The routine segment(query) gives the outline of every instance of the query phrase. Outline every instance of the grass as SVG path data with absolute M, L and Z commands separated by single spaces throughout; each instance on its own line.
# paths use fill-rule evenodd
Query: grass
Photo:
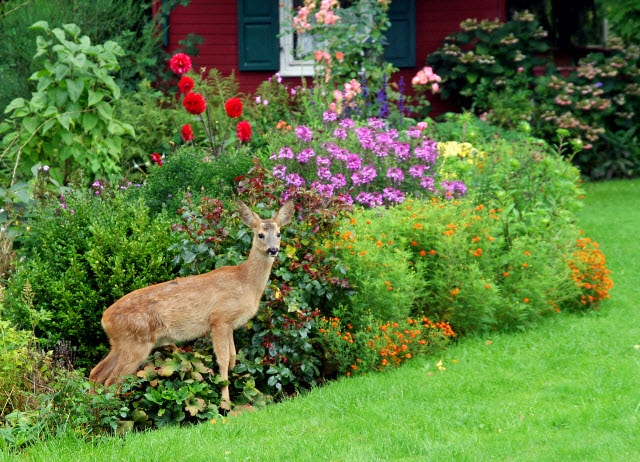
M 635 237 L 640 225 L 640 180 L 587 184 L 586 208 L 577 218 L 588 236 L 600 242 L 616 285 L 600 311 L 581 314 L 561 314 L 533 330 L 516 334 L 498 334 L 465 338 L 438 357 L 418 359 L 395 371 L 338 381 L 299 397 L 254 413 L 247 413 L 218 422 L 187 428 L 173 428 L 86 443 L 74 437 L 63 437 L 42 443 L 13 458 L 0 454 L 0 460 L 49 461 L 192 461 L 209 460 L 292 461 L 621 461 L 640 460 L 640 327 L 635 301 L 640 298 L 637 276 L 640 272 L 640 241 Z

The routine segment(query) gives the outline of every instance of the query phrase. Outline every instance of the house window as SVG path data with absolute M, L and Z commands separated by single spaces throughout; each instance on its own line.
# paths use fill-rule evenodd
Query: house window
M 300 76 L 313 76 L 314 66 L 313 60 L 305 59 L 299 55 L 306 55 L 315 49 L 312 37 L 308 34 L 299 34 L 295 32 L 291 32 L 290 22 L 292 18 L 292 10 L 297 8 L 302 5 L 303 0 L 281 0 L 279 4 L 279 15 L 280 33 L 285 35 L 280 36 L 280 67 L 279 71 L 280 75 L 293 77 Z
M 307 37 L 303 34 L 298 36 L 292 33 L 278 38 L 281 32 L 287 32 L 290 27 L 284 26 L 291 18 L 291 10 L 303 2 L 296 0 L 238 0 L 239 71 L 279 71 L 282 76 L 313 76 L 313 61 L 305 60 L 293 55 L 292 51 L 299 45 L 304 51 L 312 51 L 314 47 L 311 37 Z M 385 59 L 398 67 L 415 67 L 415 39 L 416 35 L 415 12 L 415 0 L 392 0 L 388 14 L 391 24 L 386 33 Z

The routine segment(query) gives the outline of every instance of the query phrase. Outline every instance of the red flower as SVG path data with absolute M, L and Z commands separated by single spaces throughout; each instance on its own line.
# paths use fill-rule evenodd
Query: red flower
M 187 93 L 191 91 L 194 87 L 194 82 L 192 78 L 188 76 L 184 75 L 183 75 L 178 83 L 178 87 L 180 92 L 183 93 Z
M 185 142 L 190 141 L 194 139 L 194 134 L 192 129 L 191 124 L 184 124 L 181 129 L 181 133 L 182 137 Z
M 163 165 L 163 161 L 161 156 L 159 153 L 155 152 L 151 154 L 150 155 L 151 161 L 157 164 L 159 165 L 157 166 L 161 166 Z
M 185 95 L 183 102 L 183 106 L 190 114 L 198 115 L 204 112 L 206 108 L 206 102 L 204 98 L 201 94 L 194 92 L 190 92 Z
M 192 67 L 191 58 L 187 55 L 183 53 L 178 53 L 171 56 L 169 64 L 171 69 L 174 73 L 179 75 L 187 73 Z
M 225 110 L 228 116 L 232 118 L 237 118 L 241 116 L 242 112 L 242 101 L 237 98 L 230 98 L 225 104 Z
M 251 126 L 249 123 L 250 122 L 242 121 L 237 124 L 236 131 L 237 129 L 237 135 L 238 139 L 242 142 L 246 142 L 250 141 L 252 135 L 252 131 Z

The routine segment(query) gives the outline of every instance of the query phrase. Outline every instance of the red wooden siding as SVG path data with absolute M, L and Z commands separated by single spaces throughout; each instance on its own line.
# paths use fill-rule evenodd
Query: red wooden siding
M 258 85 L 274 73 L 268 72 L 238 72 L 237 2 L 233 0 L 191 0 L 189 7 L 177 7 L 170 16 L 169 41 L 168 49 L 172 51 L 178 47 L 178 42 L 183 39 L 191 32 L 204 37 L 204 42 L 200 49 L 200 55 L 194 58 L 194 66 L 198 67 L 216 68 L 226 75 L 234 72 L 239 79 L 241 90 L 246 93 L 253 93 Z M 498 18 L 505 21 L 505 0 L 416 0 L 416 36 L 417 69 L 402 69 L 400 73 L 408 83 L 418 69 L 424 65 L 427 55 L 439 47 L 446 36 L 459 28 L 459 23 L 466 18 L 491 19 Z

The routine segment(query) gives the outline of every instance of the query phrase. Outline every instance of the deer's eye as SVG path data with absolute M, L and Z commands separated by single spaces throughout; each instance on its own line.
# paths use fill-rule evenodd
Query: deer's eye
M 260 239 L 264 239 L 265 237 L 266 236 L 262 233 L 259 233 L 258 236 Z
M 277 235 L 278 239 L 279 238 L 281 237 L 281 233 L 278 232 Z

